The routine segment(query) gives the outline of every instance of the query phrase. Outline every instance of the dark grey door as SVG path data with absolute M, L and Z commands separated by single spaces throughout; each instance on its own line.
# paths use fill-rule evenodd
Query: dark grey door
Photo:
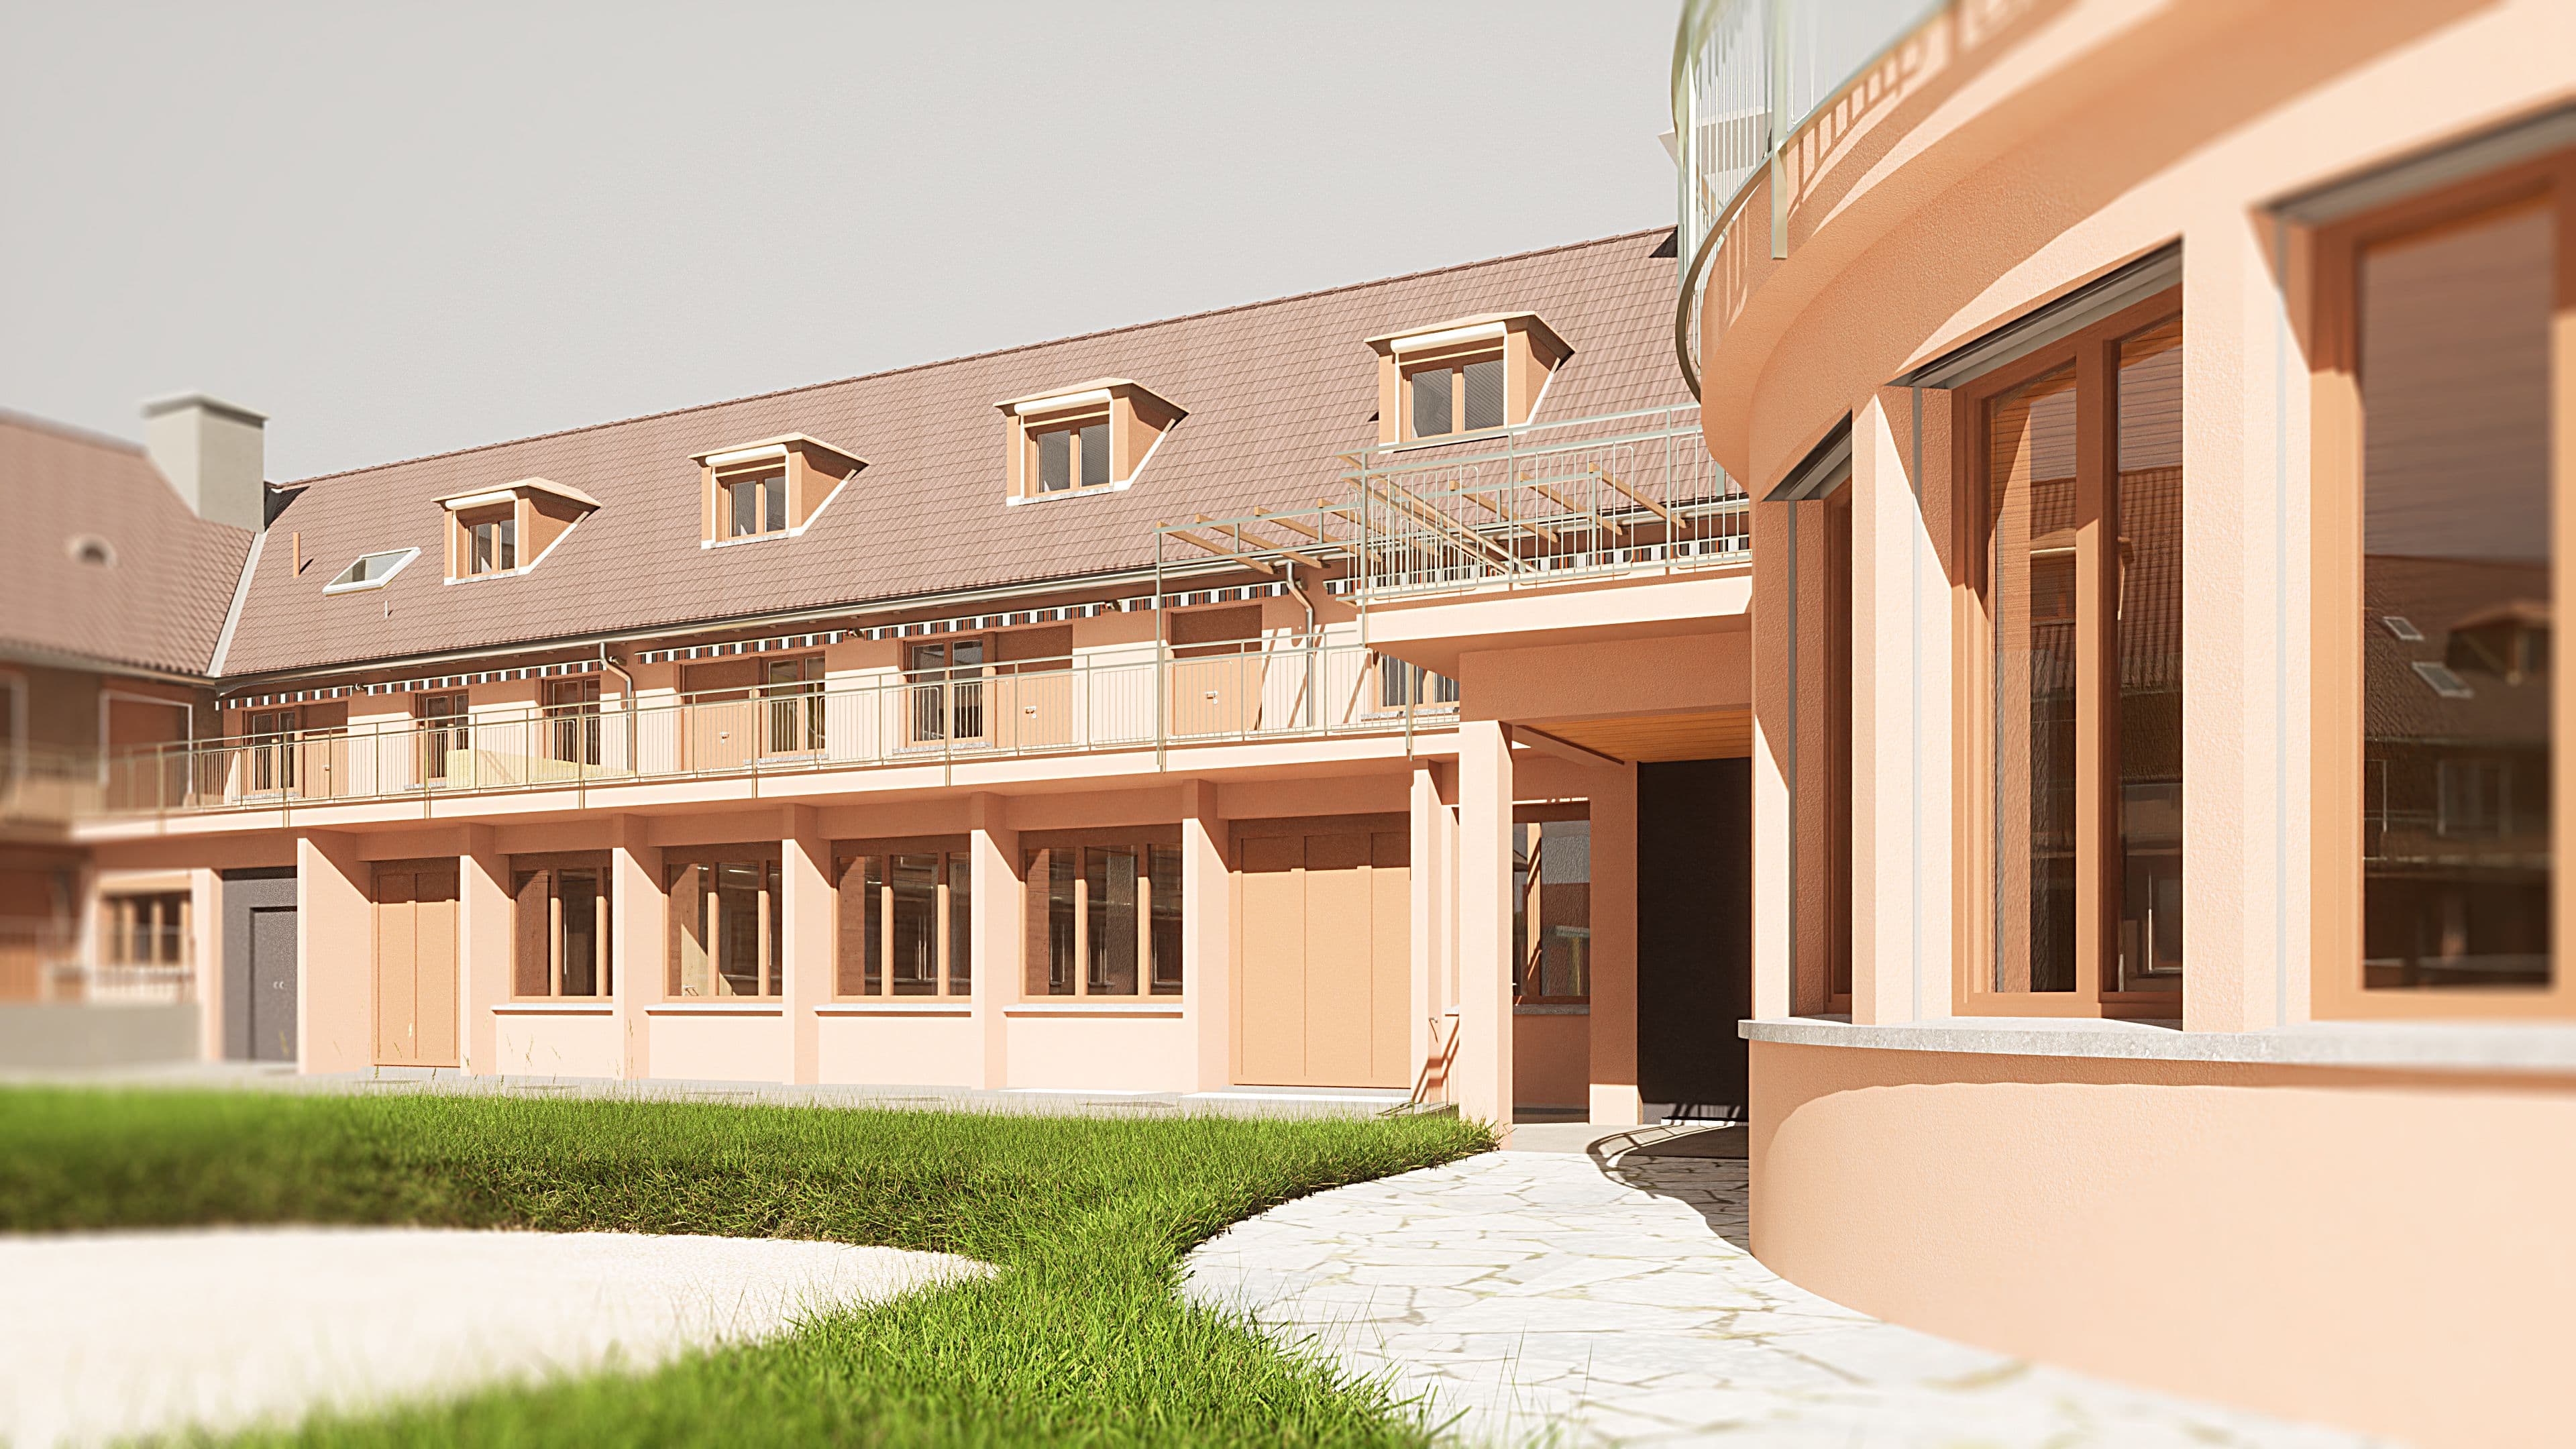
M 250 1033 L 250 1055 L 253 1060 L 292 1061 L 297 1057 L 297 914 L 294 907 L 253 908 L 249 913 L 250 956 L 248 1018 Z
M 1638 767 L 1638 1071 L 1641 1097 L 1690 1109 L 1743 1107 L 1747 1100 L 1748 1052 L 1736 1028 L 1751 1012 L 1750 891 L 1750 761 L 1738 758 L 1642 764 Z

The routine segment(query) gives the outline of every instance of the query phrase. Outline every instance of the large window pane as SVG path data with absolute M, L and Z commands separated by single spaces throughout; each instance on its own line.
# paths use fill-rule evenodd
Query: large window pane
M 1070 430 L 1061 428 L 1038 435 L 1039 483 L 1041 491 L 1058 491 L 1069 489 L 1073 484 L 1072 435 Z
M 2001 992 L 2065 992 L 2076 987 L 2075 914 L 2076 740 L 2076 373 L 2069 365 L 1987 402 L 1989 603 L 1992 612 L 1993 892 L 1993 986 Z
M 1047 920 L 1048 966 L 1047 989 L 1050 994 L 1073 994 L 1076 965 L 1076 904 L 1075 875 L 1079 850 L 1060 846 L 1040 853 L 1047 872 Z
M 1089 992 L 1101 994 L 1129 995 L 1137 992 L 1138 915 L 1138 853 L 1133 849 L 1095 847 L 1084 850 L 1088 885 Z
M 561 910 L 561 994 L 568 996 L 600 996 L 610 992 L 606 969 L 606 943 L 599 932 L 602 898 L 599 871 L 565 870 L 556 876 L 556 891 Z
M 2120 558 L 2118 759 L 2119 777 L 2120 918 L 2115 959 L 2105 990 L 2179 992 L 2182 987 L 2182 489 L 2182 322 L 2179 316 L 2124 338 L 2118 354 L 2116 511 Z
M 1180 852 L 1170 847 L 1150 847 L 1149 863 L 1152 964 L 1152 994 L 1178 994 L 1183 990 L 1183 876 Z
M 2553 583 L 2549 457 L 2553 220 L 2545 208 L 2514 208 L 2363 250 L 2359 274 L 2359 373 L 2364 419 L 2363 634 L 2364 985 L 2372 988 L 2548 982 L 2552 869 L 2550 655 Z
M 1470 430 L 1499 428 L 1505 425 L 1505 363 L 1497 358 L 1468 364 L 1464 369 L 1464 426 Z
M 937 993 L 938 944 L 936 906 L 938 856 L 930 854 L 902 854 L 891 857 L 893 954 L 893 995 L 932 995 Z
M 1416 437 L 1438 436 L 1452 432 L 1452 386 L 1454 374 L 1448 368 L 1434 368 L 1412 374 L 1410 381 L 1413 430 Z
M 972 887 L 970 856 L 966 853 L 953 853 L 947 856 L 947 877 L 950 915 L 948 976 L 950 993 L 957 995 L 967 995 L 972 989 Z
M 1079 441 L 1082 485 L 1088 487 L 1104 485 L 1111 481 L 1109 424 L 1103 422 L 1085 426 L 1079 430 Z

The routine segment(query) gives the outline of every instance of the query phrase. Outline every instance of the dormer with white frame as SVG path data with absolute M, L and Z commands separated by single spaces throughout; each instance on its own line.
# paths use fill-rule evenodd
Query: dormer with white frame
M 1132 379 L 1104 378 L 996 404 L 1006 417 L 1007 503 L 1015 504 L 1128 488 L 1166 434 L 1187 412 Z
M 540 477 L 531 477 L 494 488 L 453 495 L 436 500 L 445 513 L 446 579 L 451 583 L 522 575 L 532 571 L 575 525 L 601 506 L 596 499 L 578 489 Z
M 1552 373 L 1571 355 L 1572 348 L 1534 312 L 1517 312 L 1467 317 L 1365 339 L 1380 356 L 1380 444 L 1436 443 L 1524 424 L 1534 417 Z
M 838 494 L 868 464 L 846 450 L 804 434 L 791 434 L 710 450 L 691 456 L 701 469 L 702 505 L 702 547 L 717 547 L 800 536 Z

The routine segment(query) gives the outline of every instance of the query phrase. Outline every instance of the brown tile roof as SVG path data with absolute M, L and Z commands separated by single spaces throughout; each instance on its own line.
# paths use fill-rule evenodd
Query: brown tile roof
M 208 667 L 253 536 L 245 530 L 202 520 L 181 500 L 138 446 L 0 412 L 0 495 L 6 498 L 9 526 L 0 529 L 0 650 L 29 649 L 174 672 L 201 673 Z M 85 563 L 76 556 L 80 543 L 93 538 L 104 543 L 110 563 Z
M 1545 395 L 1542 421 L 1689 402 L 1669 354 L 1675 264 L 1653 254 L 1670 230 L 1660 229 L 306 480 L 271 528 L 301 530 L 310 567 L 291 580 L 285 548 L 266 548 L 225 666 L 227 676 L 341 664 L 1064 578 L 1152 565 L 1154 521 L 1310 502 L 1332 490 L 1335 454 L 1376 439 L 1377 361 L 1366 337 L 1486 311 L 1536 311 L 1576 349 Z M 993 400 L 1037 394 L 1105 376 L 1133 378 L 1188 411 L 1135 484 L 1124 492 L 1004 506 L 1004 427 Z M 794 432 L 832 439 L 870 462 L 802 537 L 717 549 L 700 547 L 699 474 L 691 455 Z M 448 586 L 441 579 L 440 498 L 533 476 L 578 488 L 604 505 L 523 577 Z M 383 589 L 323 598 L 320 586 L 360 554 L 410 546 L 424 554 Z

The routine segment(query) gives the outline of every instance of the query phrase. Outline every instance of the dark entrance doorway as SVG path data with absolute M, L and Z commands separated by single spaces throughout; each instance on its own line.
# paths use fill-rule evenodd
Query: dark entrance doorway
M 1638 1061 L 1640 1096 L 1649 1103 L 1675 1103 L 1691 1114 L 1706 1108 L 1743 1108 L 1747 1102 L 1747 1046 L 1737 1033 L 1737 1022 L 1751 1015 L 1750 866 L 1750 760 L 1731 758 L 1638 764 Z

